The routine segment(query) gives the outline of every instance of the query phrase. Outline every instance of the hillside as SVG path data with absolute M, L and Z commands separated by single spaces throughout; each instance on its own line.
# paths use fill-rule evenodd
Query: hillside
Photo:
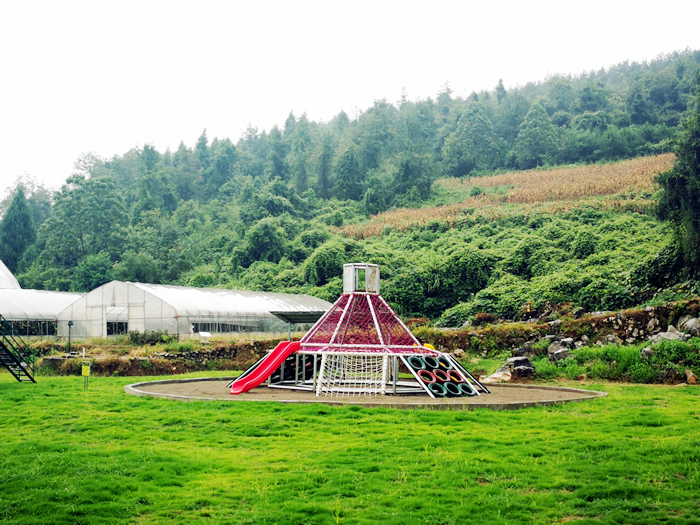
M 584 310 L 625 308 L 651 300 L 660 289 L 686 278 L 672 231 L 653 214 L 661 194 L 667 216 L 673 224 L 675 203 L 654 184 L 655 177 L 671 169 L 677 136 L 683 136 L 683 117 L 698 113 L 692 91 L 700 61 L 700 52 L 688 50 L 642 64 L 625 64 L 577 77 L 556 77 L 507 91 L 501 86 L 462 99 L 445 90 L 434 99 L 390 103 L 382 99 L 352 119 L 343 112 L 327 123 L 290 114 L 283 128 L 261 131 L 251 127 L 238 141 L 208 137 L 205 129 L 194 146 L 159 152 L 149 143 L 107 160 L 88 153 L 76 161 L 75 173 L 56 194 L 20 181 L 11 199 L 1 204 L 0 257 L 26 288 L 87 291 L 113 279 L 205 287 L 229 287 L 309 293 L 333 300 L 340 292 L 340 272 L 344 262 L 363 261 L 381 264 L 385 296 L 402 316 L 425 316 L 444 324 L 459 323 L 481 312 L 507 318 L 517 318 L 522 307 L 536 310 L 566 301 Z
M 615 163 L 513 172 L 498 175 L 458 179 L 450 178 L 437 179 L 434 184 L 442 201 L 449 201 L 461 195 L 467 195 L 462 201 L 454 204 L 416 208 L 404 208 L 381 213 L 362 223 L 342 228 L 343 233 L 356 239 L 378 235 L 386 228 L 404 231 L 410 228 L 424 226 L 435 221 L 451 227 L 461 222 L 468 222 L 476 218 L 499 219 L 509 215 L 522 215 L 527 216 L 538 213 L 560 213 L 585 205 L 604 210 L 614 209 L 632 211 L 645 211 L 653 204 L 652 193 L 657 189 L 654 184 L 654 176 L 671 169 L 674 157 L 671 153 Z

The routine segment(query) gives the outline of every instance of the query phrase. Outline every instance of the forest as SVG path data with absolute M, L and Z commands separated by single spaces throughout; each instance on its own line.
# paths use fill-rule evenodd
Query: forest
M 86 292 L 111 280 L 308 293 L 333 301 L 341 291 L 342 263 L 360 261 L 381 264 L 384 296 L 401 315 L 428 318 L 446 326 L 457 326 L 481 312 L 513 319 L 561 302 L 589 311 L 637 306 L 694 275 L 697 216 L 681 211 L 671 192 L 660 196 L 660 186 L 679 188 L 673 173 L 683 169 L 678 142 L 694 103 L 693 87 L 700 63 L 700 51 L 685 50 L 642 63 L 625 63 L 575 76 L 556 76 L 507 90 L 501 80 L 493 89 L 457 98 L 447 86 L 433 99 L 381 101 L 352 117 L 341 111 L 330 122 L 314 122 L 291 112 L 282 128 L 261 131 L 251 126 L 238 140 L 208 136 L 205 129 L 191 148 L 182 141 L 177 150 L 160 152 L 149 143 L 108 159 L 88 153 L 76 160 L 74 172 L 55 194 L 29 179 L 19 179 L 0 207 L 0 257 L 25 288 Z M 618 187 L 608 182 L 625 179 Z

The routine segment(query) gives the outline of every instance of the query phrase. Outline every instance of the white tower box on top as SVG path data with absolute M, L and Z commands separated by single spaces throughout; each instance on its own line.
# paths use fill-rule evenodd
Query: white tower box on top
M 362 292 L 374 294 L 379 294 L 380 288 L 380 274 L 378 265 L 365 263 L 352 263 L 344 265 L 343 270 L 344 279 L 343 288 L 343 293 L 347 294 L 349 293 Z

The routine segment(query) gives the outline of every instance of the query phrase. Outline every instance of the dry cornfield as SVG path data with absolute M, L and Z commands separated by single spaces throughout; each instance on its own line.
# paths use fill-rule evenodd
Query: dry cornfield
M 573 208 L 585 205 L 607 210 L 640 211 L 648 209 L 651 203 L 648 199 L 633 197 L 617 197 L 599 198 L 629 193 L 654 192 L 654 176 L 671 168 L 675 157 L 670 153 L 635 159 L 612 164 L 594 165 L 508 173 L 487 177 L 464 179 L 441 179 L 435 183 L 449 189 L 464 187 L 490 188 L 495 187 L 509 187 L 505 194 L 487 193 L 468 198 L 457 204 L 436 207 L 393 210 L 376 215 L 365 223 L 346 227 L 341 230 L 348 236 L 362 238 L 379 235 L 386 226 L 400 231 L 434 222 L 445 223 L 449 226 L 481 216 L 490 219 L 497 219 L 509 216 L 527 216 L 537 213 L 563 213 Z

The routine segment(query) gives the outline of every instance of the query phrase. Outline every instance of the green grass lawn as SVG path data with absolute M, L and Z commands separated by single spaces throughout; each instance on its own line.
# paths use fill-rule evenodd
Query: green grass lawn
M 588 388 L 609 391 L 608 398 L 551 407 L 509 411 L 443 411 L 292 405 L 273 403 L 182 402 L 127 396 L 122 386 L 141 378 L 93 377 L 86 392 L 81 377 L 41 377 L 39 384 L 18 384 L 7 374 L 0 374 L 0 523 L 106 523 L 190 521 L 217 523 L 553 523 L 578 519 L 615 523 L 696 522 L 700 519 L 700 388 L 609 384 L 591 384 Z

